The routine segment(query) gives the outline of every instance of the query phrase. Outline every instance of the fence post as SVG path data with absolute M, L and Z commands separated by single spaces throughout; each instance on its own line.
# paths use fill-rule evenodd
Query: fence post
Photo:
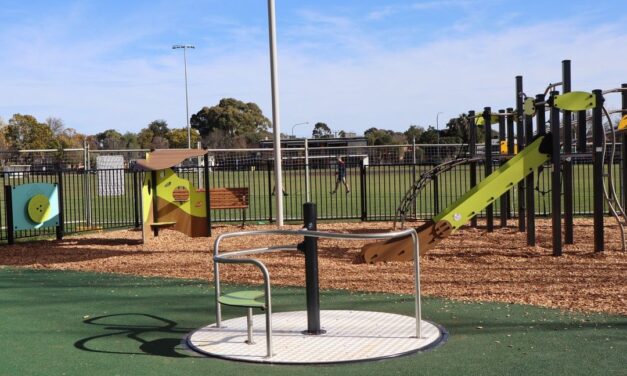
M 273 221 L 273 217 L 272 212 L 273 214 L 272 205 L 273 202 L 272 197 L 272 193 L 273 189 L 272 184 L 272 162 L 271 160 L 267 160 L 267 170 L 268 192 L 268 220 L 271 224 Z M 281 192 L 277 194 L 282 194 L 282 192 Z
M 592 112 L 593 148 L 593 212 L 594 234 L 594 252 L 600 252 L 604 251 L 604 243 L 603 220 L 604 211 L 603 176 L 603 156 L 604 152 L 603 147 L 603 142 L 604 132 L 603 125 L 602 110 L 604 99 L 601 90 L 593 90 L 593 94 L 596 98 L 596 105 Z
M 366 171 L 366 167 L 362 158 L 359 165 L 360 167 L 360 184 L 361 218 L 362 221 L 366 221 L 368 216 L 367 211 L 367 198 Z
M 561 208 L 561 162 L 560 139 L 560 110 L 554 106 L 553 101 L 559 92 L 553 91 L 550 97 L 550 121 L 552 137 L 553 139 L 551 161 L 553 167 L 551 192 L 552 202 L 552 244 L 554 256 L 562 256 Z
M 62 240 L 64 233 L 64 201 L 63 196 L 64 192 L 63 185 L 63 172 L 61 168 L 57 172 L 58 180 L 57 184 L 58 188 L 58 194 L 59 216 L 59 223 L 56 229 L 56 236 L 57 240 Z
M 133 182 L 133 186 L 134 208 L 134 213 L 135 227 L 136 229 L 140 227 L 140 216 L 141 218 L 140 201 L 142 196 L 139 192 L 138 175 L 138 171 L 132 170 Z
M 306 201 L 309 202 L 311 201 L 310 188 L 311 187 L 310 182 L 310 176 L 309 155 L 308 140 L 306 137 L 304 141 L 305 163 L 305 185 L 306 197 Z
M 412 187 L 414 183 L 415 185 L 416 179 L 416 162 L 417 164 L 416 146 L 415 137 L 412 137 Z M 414 219 L 417 219 L 416 197 L 414 197 L 412 201 L 411 214 Z
M 212 235 L 212 224 L 211 209 L 210 211 L 211 205 L 210 189 L 209 176 L 209 159 L 208 152 L 203 155 L 204 163 L 203 173 L 205 196 L 205 200 L 206 204 L 205 205 L 207 221 L 207 226 L 208 236 L 211 237 Z
M 469 149 L 469 158 L 475 158 L 477 154 L 477 128 L 476 124 L 475 111 L 472 110 L 468 112 L 469 130 L 469 141 L 468 145 Z M 473 161 L 470 165 L 470 189 L 477 185 L 477 164 Z M 477 227 L 477 217 L 476 215 L 471 218 L 471 227 Z
M 492 147 L 491 136 L 492 132 L 491 123 L 491 107 L 485 107 L 483 114 L 485 134 L 485 178 L 487 178 L 492 172 Z M 493 205 L 491 202 L 486 208 L 486 225 L 488 233 L 493 231 L 493 215 L 494 217 L 493 209 Z
M 14 244 L 15 238 L 14 225 L 13 221 L 12 198 L 12 185 L 4 185 L 5 205 L 6 216 L 7 230 L 7 238 L 8 244 Z
M 84 165 L 83 188 L 84 193 L 83 196 L 83 200 L 85 211 L 85 216 L 87 228 L 92 226 L 92 211 L 91 188 L 91 173 L 90 162 L 89 145 L 85 139 L 84 146 Z
M 573 223 L 573 212 L 574 208 L 573 201 L 573 170 L 571 152 L 572 154 L 572 120 L 570 111 L 564 111 L 562 121 L 563 125 L 564 143 L 564 152 L 567 156 L 564 161 L 563 166 L 564 224 L 564 244 L 574 244 Z M 562 70 L 563 94 L 571 92 L 571 77 L 570 60 L 564 60 L 562 63 Z

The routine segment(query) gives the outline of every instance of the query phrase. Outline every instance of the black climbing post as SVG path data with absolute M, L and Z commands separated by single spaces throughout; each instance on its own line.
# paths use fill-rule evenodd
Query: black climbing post
M 505 110 L 501 109 L 498 111 L 499 115 L 498 119 L 499 131 L 499 168 L 504 162 L 504 155 L 505 154 L 501 153 L 503 142 L 506 146 L 506 136 L 505 132 L 506 128 L 505 120 Z M 508 192 L 501 195 L 499 201 L 500 205 L 500 227 L 507 227 L 508 205 Z
M 553 101 L 558 92 L 555 91 L 551 93 L 550 102 L 550 122 L 552 137 L 552 150 L 551 161 L 553 169 L 551 177 L 552 177 L 551 198 L 552 196 L 552 238 L 553 256 L 562 256 L 561 211 L 561 163 L 560 140 L 560 110 L 553 105 Z
M 564 111 L 562 124 L 564 139 L 564 153 L 566 157 L 563 164 L 563 179 L 564 201 L 564 244 L 573 244 L 574 240 L 573 231 L 573 212 L 574 208 L 573 203 L 573 183 L 572 148 L 572 120 L 570 111 Z M 562 63 L 562 84 L 564 94 L 571 92 L 571 69 L 570 60 L 564 60 Z
M 475 111 L 470 110 L 468 114 L 469 139 L 468 148 L 470 158 L 475 158 L 477 154 L 477 129 L 475 115 Z M 470 163 L 470 188 L 471 188 L 477 185 L 477 166 L 475 161 Z M 476 228 L 477 224 L 477 217 L 476 215 L 471 218 L 471 226 Z
M 316 335 L 325 333 L 320 326 L 320 314 L 319 291 L 317 242 L 317 237 L 309 237 L 305 236 L 304 241 L 305 265 L 306 287 L 307 313 L 307 318 L 308 324 L 307 333 Z M 310 231 L 317 231 L 317 217 L 316 204 L 308 202 L 303 204 L 304 222 L 304 227 Z
M 514 118 L 513 114 L 514 112 L 513 108 L 507 108 L 506 122 L 507 148 L 508 148 L 507 153 L 508 157 L 510 158 L 514 156 L 515 146 L 514 137 Z M 513 207 L 512 202 L 512 195 L 513 191 L 511 188 L 507 193 L 507 212 L 508 218 L 512 218 L 512 211 Z
M 535 172 L 530 172 L 527 176 L 525 182 L 526 187 L 525 194 L 527 221 L 527 246 L 536 246 L 535 221 L 535 202 L 534 179 Z M 525 125 L 525 147 L 532 143 L 533 137 L 533 117 L 529 115 L 524 115 Z M 544 116 L 544 112 L 542 110 L 542 117 Z
M 492 136 L 491 123 L 491 107 L 485 107 L 483 113 L 485 136 L 485 167 L 484 165 L 486 179 L 492 172 L 492 144 L 491 140 Z M 491 202 L 486 208 L 486 223 L 487 231 L 492 233 L 493 229 L 493 205 Z
M 521 152 L 524 144 L 524 134 L 523 111 L 523 102 L 522 98 L 523 88 L 523 80 L 522 76 L 516 76 L 516 102 L 515 100 L 516 106 L 515 118 L 516 126 L 516 140 L 518 152 Z M 525 187 L 524 180 L 521 180 L 517 186 L 517 202 L 519 231 L 523 233 L 526 229 L 525 196 Z
M 601 90 L 594 90 L 593 94 L 596 98 L 596 105 L 592 111 L 593 148 L 593 216 L 594 238 L 594 252 L 600 252 L 604 251 L 604 243 L 603 220 L 604 211 L 603 174 L 603 166 L 604 162 L 603 157 L 603 139 L 604 135 L 603 122 L 603 113 L 602 111 L 604 99 Z
M 622 164 L 621 172 L 622 171 L 621 177 L 622 197 L 622 206 L 624 210 L 627 210 L 626 205 L 627 207 L 627 133 L 623 132 L 622 138 L 621 142 L 622 150 L 621 152 L 622 156 L 621 160 Z M 621 85 L 622 90 L 623 89 L 621 93 L 622 113 L 623 116 L 627 116 L 627 83 L 625 83 Z

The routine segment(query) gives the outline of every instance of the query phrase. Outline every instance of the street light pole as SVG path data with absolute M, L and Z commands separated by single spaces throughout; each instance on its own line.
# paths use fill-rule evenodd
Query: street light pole
M 437 134 L 436 132 L 437 138 L 437 144 L 439 144 L 439 115 L 443 113 L 444 112 L 438 112 L 436 115 L 436 128 Z
M 295 124 L 292 127 L 291 135 L 293 138 L 294 134 L 294 127 L 299 126 L 297 125 L 302 125 L 309 124 L 309 122 L 303 122 Z
M 183 49 L 184 55 L 184 59 L 185 81 L 185 87 L 186 109 L 186 119 L 187 129 L 188 149 L 191 149 L 191 132 L 189 120 L 188 94 L 187 64 L 186 59 L 186 51 L 188 48 L 195 49 L 194 45 L 173 45 L 172 49 Z

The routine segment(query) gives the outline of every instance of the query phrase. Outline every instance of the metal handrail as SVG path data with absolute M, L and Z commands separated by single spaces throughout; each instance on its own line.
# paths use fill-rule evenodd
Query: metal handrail
M 298 249 L 293 246 L 275 246 L 235 251 L 220 255 L 219 250 L 220 244 L 223 239 L 244 236 L 267 235 L 286 235 L 336 239 L 381 240 L 400 238 L 411 236 L 413 245 L 414 267 L 415 307 L 416 331 L 416 337 L 421 339 L 421 320 L 420 275 L 419 244 L 416 231 L 412 228 L 399 231 L 384 233 L 364 234 L 334 233 L 308 230 L 304 228 L 297 230 L 263 230 L 234 232 L 219 235 L 214 242 L 214 278 L 216 309 L 216 326 L 221 328 L 221 307 L 218 300 L 220 295 L 219 263 L 245 263 L 257 266 L 262 272 L 264 279 L 264 288 L 266 308 L 266 332 L 268 357 L 272 357 L 271 304 L 270 277 L 268 270 L 261 261 L 254 259 L 239 259 L 235 257 L 282 251 L 293 251 Z

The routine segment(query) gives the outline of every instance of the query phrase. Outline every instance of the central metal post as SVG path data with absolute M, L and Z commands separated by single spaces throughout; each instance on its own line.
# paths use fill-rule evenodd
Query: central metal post
M 306 287 L 307 313 L 308 327 L 306 333 L 316 335 L 325 333 L 320 326 L 320 314 L 319 291 L 317 237 L 309 237 L 305 236 L 304 241 L 305 265 Z M 316 204 L 308 202 L 303 204 L 304 222 L 304 227 L 310 231 L 317 231 L 317 217 Z

